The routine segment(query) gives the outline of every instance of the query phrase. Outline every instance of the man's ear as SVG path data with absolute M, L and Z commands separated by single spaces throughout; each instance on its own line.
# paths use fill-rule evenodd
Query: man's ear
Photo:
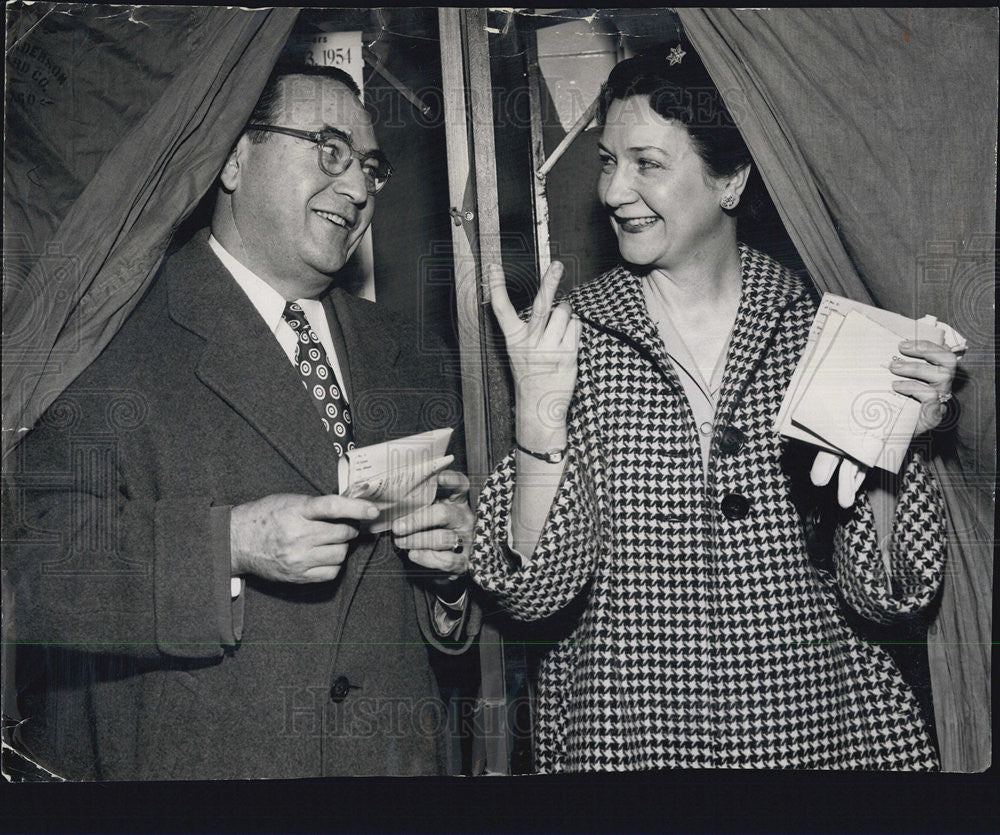
M 727 190 L 739 196 L 741 196 L 745 188 L 752 169 L 752 163 L 749 163 L 726 180 L 727 186 Z
M 239 139 L 228 156 L 219 176 L 220 183 L 225 190 L 229 192 L 235 191 L 239 183 L 242 167 L 246 161 L 250 144 L 248 136 L 244 133 Z

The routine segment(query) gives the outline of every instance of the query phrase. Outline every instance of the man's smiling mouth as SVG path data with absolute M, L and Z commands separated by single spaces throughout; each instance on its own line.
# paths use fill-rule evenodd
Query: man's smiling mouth
M 331 223 L 346 229 L 350 229 L 353 227 L 353 223 L 349 222 L 347 219 L 340 215 L 322 210 L 313 210 L 317 215 Z

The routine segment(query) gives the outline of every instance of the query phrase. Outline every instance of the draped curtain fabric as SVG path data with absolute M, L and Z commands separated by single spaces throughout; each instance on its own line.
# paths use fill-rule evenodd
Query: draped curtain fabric
M 840 9 L 758 10 L 678 9 L 678 15 L 739 125 L 791 237 L 818 288 L 916 317 L 929 313 L 955 327 L 970 343 L 954 388 L 957 405 L 934 447 L 934 466 L 949 508 L 949 562 L 942 598 L 928 633 L 928 650 L 938 737 L 945 771 L 980 771 L 990 764 L 990 670 L 993 515 L 995 469 L 994 318 L 998 27 L 996 9 Z
M 209 188 L 253 106 L 297 16 L 297 9 L 249 10 L 187 7 L 120 7 L 39 3 L 7 8 L 7 75 L 4 220 L 3 357 L 3 459 L 54 398 L 100 353 L 149 286 L 173 232 Z

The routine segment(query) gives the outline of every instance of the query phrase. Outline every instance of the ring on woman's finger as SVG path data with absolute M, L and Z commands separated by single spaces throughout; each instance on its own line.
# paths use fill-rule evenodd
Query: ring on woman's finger
M 459 554 L 463 552 L 464 548 L 464 538 L 460 534 L 456 534 L 456 541 L 450 550 L 454 553 Z
M 953 395 L 952 392 L 948 391 L 943 393 L 939 391 L 936 395 L 938 403 L 942 405 L 946 404 L 947 402 L 951 400 Z

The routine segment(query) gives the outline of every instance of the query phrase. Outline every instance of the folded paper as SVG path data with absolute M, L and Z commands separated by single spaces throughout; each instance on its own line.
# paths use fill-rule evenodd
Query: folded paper
M 444 428 L 364 447 L 355 448 L 340 459 L 338 475 L 341 495 L 369 500 L 379 506 L 380 514 L 370 527 L 372 532 L 378 533 L 389 529 L 395 520 L 433 503 L 437 489 L 437 474 L 452 462 L 453 457 L 445 455 L 453 430 Z
M 829 452 L 841 455 L 867 466 L 898 473 L 919 419 L 921 405 L 916 399 L 894 391 L 891 383 L 903 379 L 889 369 L 893 359 L 900 356 L 898 348 L 900 341 L 920 339 L 943 344 L 957 353 L 966 349 L 964 338 L 931 315 L 916 320 L 828 293 L 823 298 L 811 328 L 803 354 L 789 384 L 774 427 L 783 436 L 803 440 Z

